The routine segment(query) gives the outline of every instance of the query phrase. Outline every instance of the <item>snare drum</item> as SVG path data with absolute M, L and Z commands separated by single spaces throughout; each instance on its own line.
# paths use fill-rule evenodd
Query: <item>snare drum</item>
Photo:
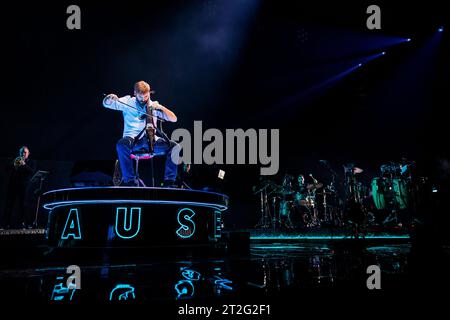
M 298 193 L 295 194 L 295 199 L 296 205 L 301 206 L 314 207 L 315 203 L 315 196 Z
M 305 203 L 306 203 L 305 205 L 309 207 L 314 207 L 315 205 L 315 196 L 306 196 Z

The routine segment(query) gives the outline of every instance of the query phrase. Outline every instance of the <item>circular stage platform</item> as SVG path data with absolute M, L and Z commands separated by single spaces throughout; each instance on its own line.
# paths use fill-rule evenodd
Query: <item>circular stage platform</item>
M 229 199 L 226 195 L 212 192 L 182 189 L 161 188 L 103 187 L 91 187 L 87 188 L 72 188 L 49 191 L 43 195 L 41 201 L 43 208 L 48 209 L 47 239 L 50 246 L 61 248 L 84 247 L 137 247 L 144 246 L 206 244 L 218 241 L 221 237 L 222 213 L 227 210 Z

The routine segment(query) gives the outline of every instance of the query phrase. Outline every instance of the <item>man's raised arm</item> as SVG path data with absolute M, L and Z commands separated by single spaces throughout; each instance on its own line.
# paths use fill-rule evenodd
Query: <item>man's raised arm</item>
M 175 114 L 170 110 L 162 105 L 157 102 L 159 101 L 154 101 L 153 100 L 152 105 L 155 110 L 159 110 L 162 114 L 163 119 L 164 119 L 171 122 L 177 122 L 177 118 Z

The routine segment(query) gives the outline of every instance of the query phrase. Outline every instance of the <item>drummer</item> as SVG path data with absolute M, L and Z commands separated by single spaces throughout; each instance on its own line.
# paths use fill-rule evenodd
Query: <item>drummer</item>
M 306 183 L 306 180 L 304 175 L 303 174 L 299 174 L 297 179 L 297 183 L 295 186 L 295 195 L 296 205 L 308 205 L 308 199 L 312 199 L 313 196 L 314 198 L 314 193 L 315 189 L 312 189 L 313 184 L 310 184 Z

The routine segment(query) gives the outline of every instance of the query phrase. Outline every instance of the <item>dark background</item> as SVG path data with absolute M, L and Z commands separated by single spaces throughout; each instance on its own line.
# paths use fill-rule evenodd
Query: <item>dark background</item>
M 2 113 L 0 125 L 3 141 L 0 153 L 5 162 L 14 158 L 22 145 L 28 145 L 39 168 L 56 172 L 61 164 L 83 160 L 114 163 L 115 144 L 122 134 L 122 114 L 101 107 L 102 94 L 113 92 L 120 96 L 131 94 L 133 82 L 147 80 L 156 92 L 154 98 L 177 113 L 179 122 L 164 126 L 168 133 L 177 128 L 193 129 L 193 120 L 203 120 L 203 128 L 279 128 L 281 137 L 279 174 L 272 178 L 278 182 L 284 174 L 313 173 L 320 181 L 329 182 L 330 174 L 317 160 L 326 159 L 340 175 L 343 163 L 352 162 L 365 170 L 362 178 L 366 183 L 379 174 L 380 165 L 404 157 L 416 161 L 421 174 L 431 177 L 436 184 L 444 184 L 449 175 L 446 108 L 448 104 L 450 57 L 447 13 L 442 2 L 377 1 L 382 11 L 382 30 L 368 30 L 366 8 L 374 2 L 273 1 L 241 0 L 217 1 L 129 1 L 120 3 L 79 1 L 54 3 L 36 2 L 17 2 L 8 7 L 1 18 L 2 52 Z M 225 166 L 212 167 L 210 176 L 220 167 L 226 171 L 226 181 L 213 182 L 231 197 L 230 225 L 249 226 L 257 222 L 258 200 L 251 192 L 258 179 L 258 166 Z M 68 30 L 66 9 L 71 3 L 81 6 L 81 30 Z M 60 187 L 70 174 L 68 170 L 49 182 L 45 188 Z M 387 55 L 368 61 L 367 57 L 383 51 Z M 335 77 L 359 64 L 363 65 L 342 77 Z M 436 33 L 439 26 L 446 27 L 443 33 Z M 157 165 L 159 174 L 163 170 L 161 161 Z M 199 165 L 196 170 L 209 170 Z

